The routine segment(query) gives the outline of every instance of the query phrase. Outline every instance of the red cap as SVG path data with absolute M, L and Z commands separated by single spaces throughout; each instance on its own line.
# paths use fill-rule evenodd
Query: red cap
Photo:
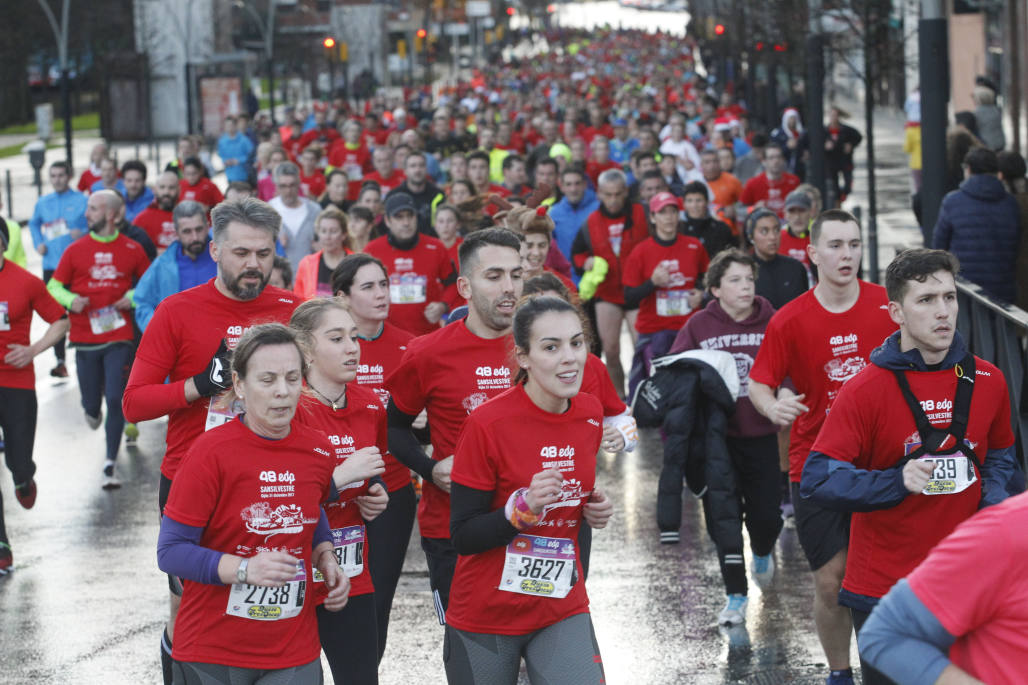
M 651 199 L 649 205 L 651 214 L 657 213 L 669 205 L 673 205 L 681 212 L 682 206 L 680 199 L 669 192 L 664 191 L 656 194 Z

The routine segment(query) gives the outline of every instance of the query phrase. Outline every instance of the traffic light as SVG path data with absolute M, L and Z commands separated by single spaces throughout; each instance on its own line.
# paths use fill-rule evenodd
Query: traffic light
M 416 33 L 416 37 L 424 39 L 427 35 L 427 31 L 423 28 L 419 28 Z
M 325 37 L 322 42 L 325 49 L 330 50 L 335 47 L 336 43 L 335 39 L 332 37 Z
M 423 27 L 415 32 L 414 45 L 414 53 L 421 53 L 423 50 L 425 37 L 427 36 L 427 32 Z
M 547 13 L 552 14 L 556 12 L 557 8 L 556 4 L 552 3 L 551 3 L 547 5 L 546 9 Z
M 718 36 L 722 36 L 725 32 L 725 26 L 719 23 L 714 26 L 714 33 Z
M 757 52 L 763 51 L 765 44 L 763 41 L 760 41 L 756 43 L 755 48 Z
M 514 16 L 516 13 L 516 9 L 512 6 L 508 6 L 506 9 L 506 14 L 509 16 Z

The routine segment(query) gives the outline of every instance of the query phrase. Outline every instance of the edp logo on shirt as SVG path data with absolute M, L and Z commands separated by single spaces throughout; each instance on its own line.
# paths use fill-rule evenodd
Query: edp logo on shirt
M 566 446 L 558 449 L 556 446 L 545 446 L 541 448 L 540 455 L 541 457 L 551 459 L 559 457 L 573 457 L 575 454 L 575 448 L 567 444 Z

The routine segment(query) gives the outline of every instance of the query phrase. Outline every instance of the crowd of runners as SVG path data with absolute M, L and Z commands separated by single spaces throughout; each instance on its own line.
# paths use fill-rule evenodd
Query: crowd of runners
M 266 115 L 229 117 L 215 146 L 184 135 L 175 160 L 155 178 L 135 159 L 117 166 L 100 144 L 73 190 L 73 170 L 61 161 L 48 167 L 53 192 L 39 199 L 23 245 L 17 224 L 0 225 L 5 255 L 0 266 L 0 425 L 18 502 L 31 509 L 38 494 L 32 452 L 36 420 L 34 357 L 54 348 L 53 377 L 67 377 L 65 337 L 73 350 L 84 421 L 107 438 L 98 484 L 119 488 L 117 462 L 123 436 L 135 440 L 140 422 L 167 418 L 166 448 L 160 468 L 158 565 L 168 576 L 170 617 L 159 645 L 165 683 L 318 683 L 323 651 L 336 683 L 375 683 L 389 634 L 390 611 L 416 519 L 444 644 L 442 658 L 449 683 L 515 683 L 523 666 L 532 683 L 602 683 L 605 675 L 586 596 L 592 534 L 619 513 L 596 482 L 596 454 L 632 452 L 640 425 L 660 427 L 665 453 L 656 495 L 661 544 L 680 544 L 684 488 L 699 497 L 724 580 L 725 604 L 715 620 L 733 626 L 746 622 L 749 578 L 770 593 L 782 521 L 792 516 L 815 581 L 811 610 L 833 685 L 855 682 L 850 658 L 853 629 L 859 630 L 863 683 L 932 682 L 943 676 L 1016 683 L 1026 655 L 1024 610 L 976 600 L 983 584 L 959 574 L 986 520 L 1024 522 L 1022 497 L 973 516 L 1023 488 L 1005 380 L 997 367 L 968 353 L 956 326 L 956 259 L 945 251 L 912 248 L 888 265 L 884 287 L 860 279 L 861 226 L 850 212 L 828 207 L 803 175 L 806 157 L 798 112 L 789 108 L 771 131 L 749 116 L 745 104 L 697 68 L 693 41 L 662 34 L 604 30 L 562 35 L 562 49 L 482 69 L 456 87 L 289 108 L 283 127 L 273 129 Z M 850 191 L 854 138 L 834 112 L 826 130 L 844 154 L 836 198 Z M 989 547 L 989 584 L 1017 565 L 1018 543 Z M 0 573 L 13 569 L 12 546 L 0 513 Z M 23 269 L 23 248 L 42 255 L 43 280 Z M 41 338 L 29 340 L 33 311 L 50 324 Z M 622 366 L 623 342 L 632 343 L 630 368 Z

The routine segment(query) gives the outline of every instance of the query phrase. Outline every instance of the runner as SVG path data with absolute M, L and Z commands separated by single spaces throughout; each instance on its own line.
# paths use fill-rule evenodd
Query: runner
M 127 420 L 136 422 L 168 416 L 167 446 L 161 466 L 159 506 L 162 511 L 183 454 L 204 431 L 230 421 L 235 412 L 211 400 L 229 387 L 228 356 L 246 329 L 256 323 L 272 321 L 287 322 L 298 302 L 291 292 L 266 286 L 271 275 L 281 218 L 262 201 L 251 198 L 219 205 L 213 213 L 212 255 L 218 266 L 218 275 L 207 283 L 168 297 L 160 304 L 143 335 L 125 391 L 124 407 Z M 181 586 L 175 576 L 168 576 L 171 593 L 170 619 L 162 641 L 162 663 L 166 685 L 171 683 L 171 651 Z
M 755 408 L 778 426 L 792 425 L 789 454 L 792 495 L 798 536 L 815 578 L 814 618 L 830 670 L 828 685 L 843 685 L 853 682 L 849 659 L 849 646 L 852 624 L 849 612 L 838 604 L 838 596 L 846 566 L 846 549 L 849 537 L 849 516 L 819 508 L 808 500 L 801 501 L 798 492 L 803 465 L 820 428 L 842 385 L 866 365 L 871 351 L 897 328 L 887 312 L 887 297 L 882 287 L 856 279 L 862 251 L 860 226 L 854 216 L 842 210 L 830 210 L 821 214 L 812 225 L 810 255 L 822 278 L 816 287 L 790 302 L 772 317 L 750 374 L 749 397 Z M 786 378 L 791 378 L 799 394 L 779 389 Z
M 347 308 L 355 323 L 360 341 L 360 360 L 355 383 L 373 390 L 384 407 L 388 407 L 390 395 L 384 380 L 398 367 L 412 335 L 387 322 L 389 310 L 389 283 L 385 268 L 380 261 L 367 254 L 356 254 L 345 257 L 333 274 L 333 292 Z M 382 477 L 388 490 L 389 504 L 385 511 L 367 525 L 371 578 L 374 585 L 378 638 L 378 661 L 384 653 L 393 598 L 402 570 L 418 504 L 408 468 L 396 460 L 391 454 L 385 453 L 386 470 Z M 424 428 L 424 421 L 420 418 L 413 423 L 415 428 Z
M 381 260 L 389 269 L 391 306 L 390 313 L 392 323 L 414 335 L 423 335 L 439 329 L 441 318 L 449 309 L 455 299 L 454 286 L 457 274 L 444 245 L 436 238 L 420 233 L 417 228 L 416 208 L 411 197 L 405 193 L 395 192 L 386 199 L 386 222 L 389 233 L 368 243 L 365 252 Z
M 845 385 L 834 403 L 805 465 L 799 493 L 821 507 L 853 514 L 849 545 L 850 557 L 838 602 L 849 609 L 858 633 L 874 606 L 897 581 L 911 572 L 937 543 L 980 508 L 1006 499 L 1008 481 L 1016 468 L 1008 389 L 1000 369 L 970 354 L 956 328 L 958 304 L 955 280 L 960 267 L 954 255 L 938 250 L 915 249 L 901 252 L 885 271 L 890 315 L 901 329 L 871 353 L 871 363 Z M 893 681 L 862 661 L 863 682 L 868 685 L 887 685 Z
M 173 656 L 174 683 L 290 682 L 313 685 L 322 682 L 315 604 L 321 592 L 307 590 L 316 570 L 324 577 L 326 610 L 339 611 L 346 605 L 350 583 L 335 557 L 328 521 L 320 505 L 334 490 L 331 445 L 323 434 L 303 429 L 295 415 L 302 386 L 303 353 L 292 332 L 280 324 L 256 325 L 240 338 L 233 357 L 232 380 L 235 399 L 245 404 L 245 413 L 195 440 L 182 463 L 181 476 L 172 487 L 158 542 L 158 562 L 162 570 L 185 579 L 180 624 Z
M 516 386 L 484 404 L 466 420 L 454 455 L 452 528 L 454 546 L 459 555 L 444 645 L 444 660 L 449 684 L 516 682 L 523 657 L 531 682 L 605 683 L 602 662 L 592 625 L 577 544 L 570 536 L 584 522 L 603 529 L 613 512 L 613 504 L 595 484 L 596 454 L 601 442 L 601 405 L 595 397 L 579 393 L 588 351 L 581 315 L 572 305 L 555 297 L 535 297 L 519 305 L 513 325 L 519 369 Z
M 423 492 L 418 507 L 418 520 L 439 622 L 443 625 L 457 554 L 450 541 L 449 502 L 450 478 L 455 444 L 465 417 L 486 401 L 512 386 L 510 324 L 523 286 L 518 236 L 504 229 L 487 229 L 471 233 L 460 247 L 461 274 L 457 282 L 458 292 L 469 301 L 468 318 L 410 342 L 398 368 L 386 378 L 386 387 L 391 394 L 389 408 L 389 451 L 401 462 L 423 477 Z M 427 413 L 433 451 L 431 457 L 427 456 L 410 428 L 423 408 Z
M 324 505 L 338 562 L 351 582 L 348 604 L 342 611 L 334 612 L 320 604 L 317 610 L 319 637 L 336 683 L 377 684 L 378 651 L 374 589 L 369 568 L 369 546 L 365 526 L 386 509 L 388 498 L 384 482 L 377 476 L 386 470 L 382 456 L 387 450 L 386 412 L 374 391 L 356 384 L 361 353 L 356 325 L 344 306 L 337 299 L 319 298 L 298 306 L 291 319 L 291 326 L 306 354 L 306 382 L 310 393 L 301 398 L 297 412 L 297 423 L 317 430 L 328 436 L 337 470 L 337 480 L 347 482 L 338 498 Z M 314 574 L 314 583 L 320 582 L 319 574 Z
M 293 289 L 298 296 L 304 299 L 315 297 L 330 297 L 332 293 L 332 272 L 351 250 L 347 228 L 348 223 L 346 215 L 334 206 L 321 211 L 314 221 L 314 231 L 319 249 L 315 252 L 304 257 L 300 260 L 296 273 Z
M 70 244 L 46 286 L 56 300 L 71 311 L 69 342 L 76 347 L 76 370 L 86 422 L 93 431 L 104 422 L 106 441 L 106 455 L 101 482 L 103 489 L 115 489 L 121 485 L 114 470 L 125 422 L 122 410 L 122 398 L 132 361 L 134 342 L 131 287 L 145 272 L 150 263 L 141 246 L 117 231 L 124 203 L 116 191 L 100 190 L 90 195 L 86 211 L 90 234 Z M 106 399 L 107 417 L 103 419 L 102 403 Z
M 719 623 L 736 625 L 744 623 L 748 592 L 743 555 L 742 529 L 745 522 L 753 556 L 752 577 L 762 592 L 769 589 L 775 570 L 772 552 L 782 526 L 780 511 L 777 427 L 755 410 L 748 396 L 749 373 L 774 310 L 767 300 L 755 295 L 757 264 L 754 258 L 734 248 L 718 253 L 706 273 L 707 287 L 714 299 L 685 323 L 668 352 L 672 354 L 697 349 L 726 351 L 734 357 L 740 378 L 740 388 L 734 413 L 729 419 L 726 432 L 727 459 L 713 460 L 708 453 L 707 474 L 709 487 L 703 498 L 707 528 L 717 547 L 722 577 L 728 598 L 719 616 Z
M 4 355 L 0 362 L 0 433 L 3 437 L 6 462 L 13 478 L 16 498 L 25 509 L 32 509 L 37 493 L 33 452 L 37 418 L 37 405 L 33 359 L 63 338 L 69 327 L 67 312 L 48 292 L 40 279 L 4 257 L 10 239 L 6 222 L 0 221 L 0 305 L 0 348 Z M 12 551 L 4 522 L 2 499 L 0 499 L 0 576 L 5 574 L 13 568 Z M 50 324 L 45 333 L 34 343 L 29 340 L 33 311 Z

